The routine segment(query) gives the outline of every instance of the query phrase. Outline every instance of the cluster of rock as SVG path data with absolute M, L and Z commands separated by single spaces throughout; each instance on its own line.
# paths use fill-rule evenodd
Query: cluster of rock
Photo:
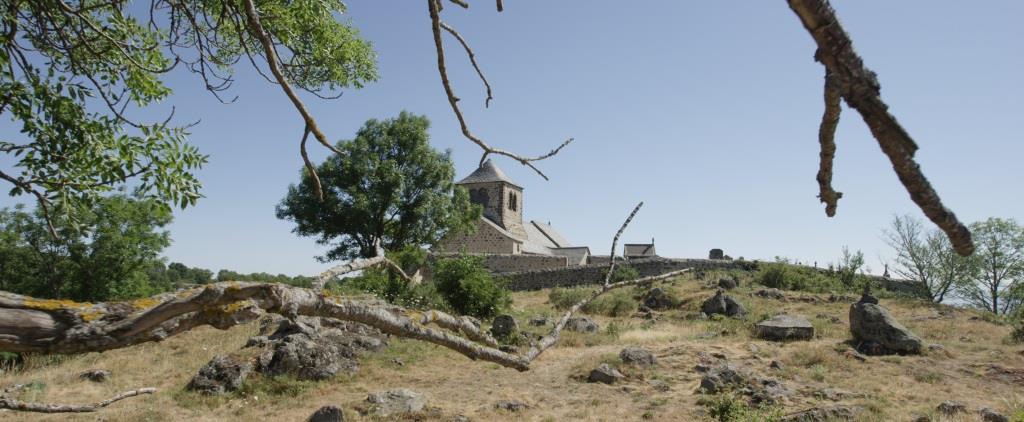
M 368 326 L 353 322 L 307 317 L 299 317 L 293 320 L 282 319 L 273 334 L 251 337 L 245 348 L 262 348 L 254 359 L 243 353 L 235 355 L 218 355 L 201 368 L 188 384 L 187 389 L 210 395 L 221 394 L 239 389 L 252 371 L 269 375 L 290 375 L 300 380 L 323 380 L 331 378 L 340 373 L 353 373 L 358 370 L 357 358 L 361 353 L 378 351 L 387 345 L 385 336 L 377 330 Z
M 620 352 L 619 357 L 623 364 L 635 368 L 647 368 L 657 365 L 658 362 L 655 356 L 649 350 L 639 347 L 631 346 L 625 348 Z M 590 371 L 587 377 L 588 382 L 595 383 L 614 384 L 626 378 L 618 369 L 607 363 L 602 363 L 596 368 Z
M 748 369 L 737 364 L 726 361 L 712 367 L 701 363 L 695 369 L 703 374 L 697 391 L 708 394 L 715 394 L 727 391 L 735 391 L 743 395 L 749 396 L 751 403 L 758 405 L 774 405 L 782 403 L 786 398 L 792 396 L 793 392 L 777 379 L 758 376 Z

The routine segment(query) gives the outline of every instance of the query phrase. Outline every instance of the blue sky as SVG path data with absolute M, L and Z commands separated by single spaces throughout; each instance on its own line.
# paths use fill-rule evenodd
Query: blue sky
M 777 255 L 823 264 L 837 258 L 843 245 L 862 250 L 876 273 L 891 253 L 879 234 L 895 212 L 924 217 L 911 201 L 858 114 L 845 109 L 838 131 L 834 187 L 844 193 L 836 218 L 827 218 L 817 198 L 817 130 L 822 110 L 822 66 L 812 60 L 815 45 L 783 1 L 647 2 L 596 1 L 506 2 L 505 13 L 495 13 L 493 2 L 476 1 L 470 11 L 447 6 L 444 17 L 469 40 L 495 91 L 490 109 L 483 109 L 484 90 L 454 39 L 445 37 L 452 79 L 473 131 L 496 146 L 529 155 L 541 154 L 571 136 L 577 140 L 556 157 L 539 164 L 552 179 L 547 182 L 509 159 L 496 162 L 524 188 L 525 217 L 551 223 L 573 242 L 605 255 L 611 235 L 638 200 L 647 203 L 624 236 L 626 243 L 654 239 L 662 256 L 703 257 L 714 246 L 735 257 L 770 259 Z M 883 98 L 919 145 L 918 161 L 948 206 L 965 222 L 994 216 L 1024 220 L 1021 157 L 1024 152 L 1024 85 L 1019 76 L 1024 68 L 1024 3 L 1012 0 L 983 2 L 858 0 L 833 2 L 867 65 L 879 74 Z M 302 121 L 278 87 L 269 85 L 242 63 L 232 92 L 240 99 L 229 106 L 218 103 L 192 74 L 177 71 L 167 78 L 179 122 L 201 121 L 190 138 L 211 160 L 199 173 L 206 197 L 196 207 L 178 212 L 170 230 L 175 243 L 165 252 L 170 260 L 213 269 L 314 274 L 330 266 L 313 259 L 324 249 L 291 233 L 292 223 L 275 219 L 274 206 L 299 176 Z M 459 178 L 474 169 L 481 151 L 462 137 L 442 91 L 425 2 L 350 1 L 348 16 L 378 51 L 381 81 L 332 101 L 303 97 L 331 139 L 350 139 L 366 119 L 395 117 L 402 109 L 429 116 L 434 147 L 452 150 Z M 312 156 L 319 162 L 328 152 L 314 146 Z M 141 116 L 158 116 L 159 107 Z

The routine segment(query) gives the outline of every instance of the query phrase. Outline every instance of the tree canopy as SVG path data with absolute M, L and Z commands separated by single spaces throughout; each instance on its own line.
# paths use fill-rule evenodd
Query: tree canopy
M 115 0 L 9 0 L 0 11 L 0 109 L 0 114 L 20 126 L 18 134 L 0 134 L 0 151 L 13 161 L 13 166 L 0 171 L 0 178 L 13 185 L 10 195 L 32 194 L 47 222 L 57 218 L 74 222 L 75 208 L 86 209 L 99 198 L 132 180 L 136 192 L 161 207 L 193 205 L 200 196 L 200 184 L 193 172 L 204 164 L 207 158 L 186 142 L 187 126 L 174 126 L 172 110 L 166 120 L 145 123 L 131 118 L 132 112 L 168 99 L 172 94 L 161 78 L 178 67 L 198 75 L 205 87 L 220 99 L 231 85 L 233 66 L 243 59 L 253 64 L 267 60 L 262 38 L 269 40 L 281 73 L 294 86 L 324 96 L 339 88 L 358 87 L 377 78 L 375 55 L 369 43 L 348 23 L 335 17 L 346 9 L 338 0 L 294 2 L 280 0 L 236 1 L 205 0 L 187 1 L 151 0 L 141 5 Z M 259 25 L 253 25 L 247 18 L 246 4 L 259 9 Z
M 295 232 L 303 236 L 316 236 L 318 243 L 333 246 L 321 260 L 327 261 L 349 258 L 374 256 L 376 241 L 388 250 L 398 250 L 408 245 L 433 245 L 450 231 L 468 230 L 480 214 L 479 206 L 472 204 L 465 190 L 454 184 L 454 170 L 449 151 L 439 153 L 429 145 L 429 120 L 425 117 L 402 111 L 398 117 L 385 120 L 372 119 L 366 122 L 353 140 L 339 142 L 335 147 L 342 153 L 331 156 L 316 169 L 323 187 L 324 197 L 321 202 L 309 172 L 303 171 L 299 185 L 290 185 L 286 195 L 277 208 L 277 217 L 295 222 Z
M 77 211 L 74 217 L 79 226 L 73 229 L 66 224 L 57 224 L 58 237 L 51 236 L 41 209 L 30 213 L 19 207 L 0 211 L 0 290 L 27 294 L 47 298 L 66 298 L 85 301 L 134 298 L 166 291 L 168 287 L 151 283 L 147 273 L 154 264 L 159 262 L 159 253 L 170 244 L 169 233 L 162 229 L 172 221 L 171 214 L 152 199 L 138 199 L 119 194 L 101 199 L 84 211 Z

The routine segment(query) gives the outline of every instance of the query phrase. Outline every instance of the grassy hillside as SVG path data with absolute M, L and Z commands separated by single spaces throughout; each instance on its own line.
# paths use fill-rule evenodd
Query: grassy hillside
M 4 420 L 107 420 L 111 421 L 244 420 L 303 420 L 323 404 L 341 405 L 350 419 L 359 420 L 355 410 L 369 393 L 394 388 L 409 388 L 424 393 L 433 409 L 414 416 L 426 420 L 451 420 L 461 414 L 473 420 L 695 420 L 710 419 L 710 405 L 729 405 L 728 396 L 712 398 L 696 392 L 701 376 L 693 367 L 709 356 L 720 355 L 763 376 L 779 379 L 794 393 L 781 408 L 766 409 L 760 415 L 783 414 L 820 405 L 849 404 L 865 407 L 860 419 L 884 421 L 914 420 L 924 414 L 943 421 L 934 408 L 945 399 L 966 403 L 970 413 L 955 420 L 980 420 L 976 410 L 986 406 L 1016 418 L 1024 418 L 1024 346 L 1005 343 L 1012 327 L 989 322 L 970 311 L 896 298 L 881 298 L 896 318 L 926 341 L 943 346 L 922 356 L 869 357 L 863 363 L 842 353 L 850 348 L 847 317 L 850 301 L 828 302 L 828 294 L 788 292 L 785 302 L 752 295 L 759 287 L 746 278 L 732 294 L 750 311 L 747 320 L 697 318 L 701 302 L 715 292 L 711 286 L 686 276 L 664 284 L 681 302 L 680 309 L 658 313 L 655 318 L 593 316 L 603 329 L 596 335 L 570 334 L 533 364 L 533 370 L 521 373 L 489 363 L 475 362 L 440 347 L 414 341 L 394 340 L 386 351 L 363 359 L 358 374 L 317 383 L 251 378 L 245 391 L 215 399 L 183 391 L 191 376 L 214 355 L 237 351 L 256 330 L 255 324 L 225 331 L 203 328 L 154 344 L 57 360 L 41 357 L 30 358 L 24 369 L 0 373 L 0 386 L 33 382 L 19 397 L 24 400 L 77 403 L 99 400 L 128 389 L 150 386 L 160 389 L 155 395 L 128 399 L 92 415 L 43 415 L 0 413 Z M 773 343 L 752 338 L 753 323 L 779 313 L 796 313 L 810 318 L 818 336 L 810 342 Z M 653 351 L 661 364 L 648 370 L 623 370 L 628 380 L 615 385 L 586 383 L 586 374 L 601 362 L 617 363 L 619 350 L 628 345 L 641 345 Z M 525 329 L 531 316 L 559 314 L 548 302 L 549 291 L 514 293 L 513 313 Z M 99 384 L 79 379 L 77 374 L 92 367 L 112 370 L 111 381 Z M 524 401 L 530 408 L 514 414 L 493 407 L 500 399 Z M 781 369 L 769 368 L 772 361 L 780 362 Z

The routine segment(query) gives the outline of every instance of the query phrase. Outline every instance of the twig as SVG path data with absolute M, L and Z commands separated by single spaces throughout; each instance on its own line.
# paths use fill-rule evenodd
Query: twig
M 556 154 L 564 147 L 573 141 L 571 137 L 562 144 L 545 155 L 531 158 L 518 155 L 505 150 L 492 147 L 483 140 L 472 133 L 469 129 L 468 124 L 458 104 L 459 99 L 455 94 L 448 77 L 441 34 L 442 28 L 439 14 L 440 8 L 440 0 L 427 0 L 428 8 L 432 24 L 432 30 L 437 57 L 438 69 L 449 103 L 460 124 L 461 131 L 465 137 L 483 149 L 481 163 L 485 161 L 488 155 L 492 154 L 505 156 L 517 161 L 533 170 L 543 178 L 549 180 L 543 172 L 532 163 L 548 158 Z
M 485 101 L 485 108 L 489 107 L 489 102 L 493 99 L 491 86 L 479 66 L 475 58 L 475 54 L 463 37 L 453 28 L 445 22 L 441 22 L 441 27 L 444 29 L 456 38 L 464 48 L 473 66 L 486 88 L 487 94 Z
M 149 387 L 123 392 L 109 399 L 90 404 L 52 404 L 46 403 L 24 402 L 6 396 L 0 395 L 0 409 L 8 409 L 18 411 L 45 413 L 81 413 L 94 412 L 118 401 L 129 398 L 145 394 L 153 394 L 157 389 Z

